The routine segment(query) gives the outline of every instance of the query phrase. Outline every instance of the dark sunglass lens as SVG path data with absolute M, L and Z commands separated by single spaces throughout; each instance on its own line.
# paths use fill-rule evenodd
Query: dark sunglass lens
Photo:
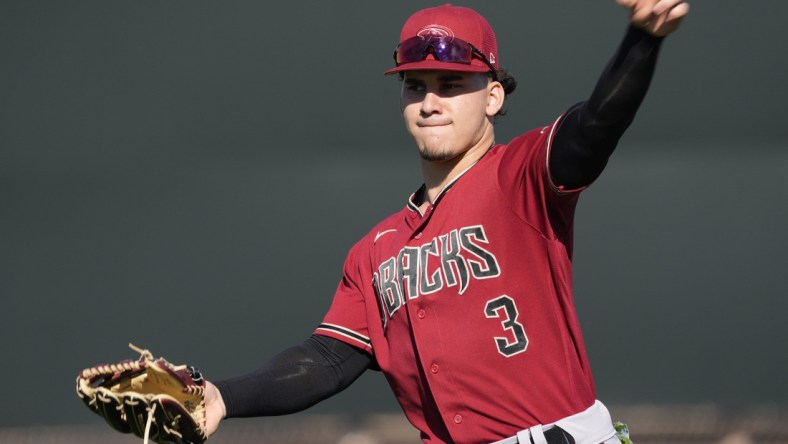
M 470 64 L 473 56 L 473 47 L 469 44 L 459 39 L 454 38 L 432 37 L 425 38 L 421 37 L 415 37 L 402 42 L 399 46 L 396 53 L 396 64 L 417 62 L 425 59 L 428 53 L 432 52 L 437 60 L 448 63 L 459 63 Z
M 438 60 L 448 63 L 470 63 L 471 57 L 470 45 L 461 40 L 457 39 L 434 38 L 430 40 L 433 49 Z
M 472 49 L 470 45 L 464 42 L 460 41 L 450 46 L 451 53 L 447 55 L 449 61 L 470 64 L 472 59 Z
M 399 64 L 404 63 L 410 63 L 423 60 L 427 53 L 428 42 L 423 38 L 415 37 L 417 38 L 412 38 L 405 41 L 400 44 L 397 50 L 396 62 Z

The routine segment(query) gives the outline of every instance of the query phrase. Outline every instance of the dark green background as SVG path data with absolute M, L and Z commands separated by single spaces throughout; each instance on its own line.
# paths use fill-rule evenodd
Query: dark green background
M 254 368 L 280 349 L 307 337 L 328 307 L 348 248 L 378 220 L 401 207 L 420 182 L 417 157 L 398 114 L 398 81 L 384 76 L 403 21 L 417 8 L 438 3 L 404 1 L 280 2 L 209 0 L 107 1 L 1 1 L 0 16 L 0 335 L 2 395 L 0 426 L 98 421 L 81 406 L 74 393 L 74 376 L 85 366 L 136 356 L 125 347 L 129 340 L 175 362 L 195 363 L 213 380 Z M 609 403 L 788 403 L 787 311 L 788 133 L 785 123 L 787 1 L 697 0 L 683 30 L 666 40 L 651 92 L 601 179 L 582 196 L 577 215 L 575 270 L 576 298 L 601 398 Z M 497 29 L 502 62 L 520 82 L 497 129 L 500 143 L 551 120 L 570 105 L 586 97 L 626 28 L 626 13 L 612 1 L 470 1 Z M 355 413 L 398 409 L 380 374 L 369 373 L 347 391 L 314 409 Z

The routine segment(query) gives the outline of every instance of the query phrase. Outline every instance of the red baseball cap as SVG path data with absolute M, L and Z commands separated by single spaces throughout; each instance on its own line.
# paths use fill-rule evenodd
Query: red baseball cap
M 437 59 L 434 54 L 428 53 L 423 60 L 403 63 L 385 72 L 386 75 L 409 70 L 446 70 L 470 72 L 489 72 L 492 66 L 497 73 L 499 64 L 497 41 L 493 30 L 488 21 L 473 9 L 446 4 L 442 6 L 427 8 L 416 12 L 409 17 L 403 27 L 400 36 L 400 45 L 409 39 L 416 37 L 434 37 L 448 39 L 456 39 L 469 43 L 475 48 L 486 58 L 490 65 L 477 57 L 471 59 L 470 64 L 451 62 L 443 62 Z

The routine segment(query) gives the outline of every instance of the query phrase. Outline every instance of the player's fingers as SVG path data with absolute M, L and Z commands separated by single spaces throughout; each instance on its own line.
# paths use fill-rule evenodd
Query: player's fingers
M 671 21 L 682 19 L 689 13 L 690 7 L 689 3 L 683 1 L 682 3 L 671 9 L 668 16 L 668 20 Z
M 631 12 L 631 22 L 636 26 L 644 28 L 649 27 L 654 24 L 658 16 L 655 12 L 655 7 L 662 2 L 683 1 L 681 0 L 629 0 L 629 8 Z M 670 7 L 666 4 L 665 6 Z
M 630 20 L 637 26 L 644 26 L 648 21 L 651 11 L 651 6 L 655 0 L 616 0 L 619 5 L 628 9 L 630 13 Z
M 686 1 L 682 0 L 658 0 L 653 6 L 652 10 L 654 15 L 658 16 L 664 14 L 681 5 L 682 4 L 686 4 Z
M 641 27 L 646 27 L 650 24 L 653 19 L 652 13 L 650 8 L 636 7 L 632 12 L 630 21 L 636 26 Z
M 680 0 L 672 1 L 663 0 L 661 3 L 671 4 L 670 9 L 662 9 L 660 14 L 655 16 L 652 22 L 649 24 L 648 29 L 653 35 L 663 36 L 667 35 L 675 31 L 680 25 L 682 20 L 689 13 L 689 3 Z

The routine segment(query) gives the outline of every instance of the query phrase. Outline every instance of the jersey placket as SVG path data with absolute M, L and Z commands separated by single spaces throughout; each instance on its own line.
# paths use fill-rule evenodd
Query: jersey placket
M 440 318 L 439 305 L 451 302 L 445 300 L 449 295 L 442 295 L 440 291 L 434 294 L 420 291 L 417 298 L 409 300 L 405 306 L 414 341 L 415 354 L 420 363 L 424 387 L 435 401 L 444 423 L 455 441 L 462 441 L 459 437 L 464 436 L 463 423 L 467 423 L 468 413 L 464 406 L 460 393 L 453 381 L 452 369 L 447 360 L 443 359 L 444 354 L 441 338 L 441 326 L 452 321 Z M 433 233 L 429 228 L 431 218 L 450 187 L 446 187 L 433 204 L 428 206 L 423 213 L 412 214 L 412 232 L 406 245 L 417 248 L 424 245 L 425 241 L 434 240 L 439 233 Z M 419 283 L 421 289 L 429 277 L 425 276 L 426 268 L 421 268 Z

